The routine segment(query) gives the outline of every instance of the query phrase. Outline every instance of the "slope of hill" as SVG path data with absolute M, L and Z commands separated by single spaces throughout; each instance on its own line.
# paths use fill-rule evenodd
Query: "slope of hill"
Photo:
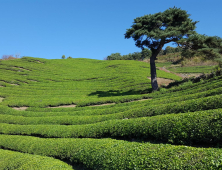
M 208 73 L 212 72 L 213 69 L 214 71 L 215 66 L 218 65 L 218 62 L 210 60 L 207 60 L 200 56 L 191 58 L 186 58 L 182 57 L 180 52 L 176 53 L 171 53 L 164 55 L 160 55 L 158 58 L 157 63 L 157 67 L 162 70 L 175 73 L 180 76 L 184 78 L 187 77 L 195 77 L 199 76 L 204 73 Z
M 0 88 L 0 93 L 2 97 L 6 97 L 3 103 L 4 105 L 15 106 L 31 106 L 35 107 L 37 106 L 44 107 L 49 105 L 54 106 L 70 104 L 85 105 L 117 102 L 128 101 L 142 98 L 146 98 L 146 95 L 141 95 L 141 91 L 146 91 L 150 89 L 150 81 L 147 77 L 150 75 L 149 71 L 149 67 L 146 63 L 134 61 L 104 61 L 85 59 L 50 60 L 32 58 L 28 57 L 18 60 L 0 61 L 0 67 L 1 71 L 0 84 L 4 88 Z M 158 71 L 158 76 L 164 78 L 175 80 L 180 80 L 180 77 L 163 71 Z
M 221 130 L 222 126 L 222 77 L 218 76 L 195 83 L 189 81 L 180 85 L 148 94 L 150 88 L 149 69 L 147 63 L 135 61 L 104 61 L 84 59 L 49 60 L 28 57 L 17 60 L 0 61 L 1 74 L 0 81 L 0 96 L 3 100 L 0 104 L 0 158 L 4 164 L 3 168 L 18 167 L 24 167 L 25 161 L 19 163 L 19 159 L 30 159 L 39 154 L 39 165 L 43 159 L 51 159 L 54 169 L 60 169 L 64 167 L 75 169 L 218 169 L 222 168 L 222 152 L 221 148 L 222 136 Z M 176 80 L 182 79 L 174 74 L 158 70 L 158 77 Z M 27 106 L 26 111 L 18 111 L 10 107 Z M 10 162 L 10 155 L 14 153 L 22 156 L 13 156 L 14 162 Z M 111 105 L 89 107 L 91 105 L 106 104 L 113 103 Z M 55 108 L 51 106 L 60 106 L 70 105 L 74 107 L 66 107 Z M 30 170 L 31 163 L 26 167 Z

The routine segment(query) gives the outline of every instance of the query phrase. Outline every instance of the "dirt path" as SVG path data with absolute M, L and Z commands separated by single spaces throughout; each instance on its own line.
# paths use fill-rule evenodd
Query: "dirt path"
M 2 102 L 4 98 L 0 97 L 0 102 Z
M 76 107 L 76 105 L 63 105 L 61 106 L 54 106 L 56 107 L 50 106 L 46 108 L 63 108 Z
M 12 107 L 12 109 L 19 110 L 19 111 L 23 111 L 29 108 L 27 107 Z
M 157 81 L 159 85 L 168 85 L 170 83 L 176 81 L 174 80 L 163 78 L 157 78 Z M 160 70 L 165 71 L 165 72 L 174 74 L 183 78 L 185 78 L 181 75 L 176 73 L 174 73 L 168 70 L 164 67 L 156 67 Z M 147 77 L 147 78 L 151 80 L 151 77 Z
M 13 68 L 17 68 L 23 70 L 31 71 L 31 70 L 23 68 L 24 67 L 14 66 L 13 67 Z
M 46 108 L 64 108 L 75 107 L 78 105 L 62 105 L 60 106 L 52 107 L 50 106 Z M 99 106 L 112 105 L 117 104 L 115 103 L 103 103 L 105 104 L 95 105 L 90 105 L 85 107 L 94 107 Z M 130 102 L 141 101 L 150 100 L 152 99 L 142 99 L 138 100 L 128 101 Z M 123 102 L 126 103 L 128 102 Z
M 162 78 L 157 78 L 157 81 L 159 85 L 168 85 L 170 83 L 176 81 L 174 80 Z M 147 77 L 147 78 L 151 80 L 151 77 Z
M 186 76 L 182 74 L 172 72 L 169 70 L 168 70 L 164 67 L 158 67 L 158 69 L 166 72 L 174 74 L 183 78 L 187 77 Z
M 50 106 L 46 108 L 66 108 L 75 107 L 78 105 L 72 105 L 74 104 L 70 105 L 65 105 L 57 106 L 53 107 L 52 105 L 52 107 Z M 95 105 L 85 106 L 88 107 L 94 107 L 98 106 L 113 105 L 117 103 L 104 103 L 106 104 Z M 17 110 L 22 111 L 24 111 L 29 108 L 27 107 L 13 107 L 11 108 Z M 148 100 L 152 100 L 150 98 L 148 99 L 144 99 L 129 101 L 130 102 L 143 101 Z M 0 103 L 1 101 L 1 99 L 3 100 L 5 98 L 1 98 L 0 99 Z M 126 103 L 128 102 L 123 102 Z
M 197 77 L 203 74 L 201 73 L 182 73 L 184 74 L 180 73 L 176 73 L 172 72 L 169 70 L 168 70 L 164 67 L 158 67 L 158 69 L 169 73 L 175 74 L 175 75 L 179 76 L 184 79 L 185 78 L 193 77 Z
M 170 71 L 171 70 L 168 70 L 164 67 L 158 67 L 159 70 L 165 71 L 165 72 L 174 74 L 184 79 L 185 78 L 194 77 L 192 76 L 197 77 L 201 75 L 202 74 L 197 74 L 193 73 L 192 75 L 192 73 L 186 74 L 175 73 Z M 170 83 L 176 81 L 174 80 L 162 78 L 157 78 L 158 84 L 161 85 L 168 85 Z M 147 78 L 151 80 L 151 77 L 147 77 Z
M 117 103 L 104 103 L 106 104 L 94 105 L 87 106 L 90 107 L 103 106 L 108 105 L 113 105 Z

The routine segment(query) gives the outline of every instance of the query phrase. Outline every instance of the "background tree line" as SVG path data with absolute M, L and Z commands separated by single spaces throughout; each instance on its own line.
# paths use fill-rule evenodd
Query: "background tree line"
M 130 53 L 126 55 L 122 55 L 119 53 L 113 53 L 105 58 L 105 60 L 143 60 L 151 57 L 152 53 L 150 49 L 145 48 L 140 52 L 138 52 Z M 178 47 L 174 47 L 176 48 L 169 46 L 168 46 L 164 49 L 166 50 L 161 50 L 159 54 L 160 55 L 164 55 L 172 53 L 182 52 L 182 48 Z

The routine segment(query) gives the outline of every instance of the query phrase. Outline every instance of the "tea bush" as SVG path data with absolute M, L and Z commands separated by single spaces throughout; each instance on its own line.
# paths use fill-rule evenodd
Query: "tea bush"
M 60 170 L 64 169 L 65 170 L 69 170 L 73 169 L 71 166 L 59 160 L 58 160 L 48 157 L 36 155 L 26 154 L 28 153 L 22 153 L 0 149 L 0 169 L 16 169 L 20 170 L 29 169 L 36 170 L 43 169 L 48 170 L 55 169 Z
M 183 146 L 175 146 L 167 144 L 162 144 L 140 143 L 109 139 L 59 139 L 44 139 L 33 137 L 20 136 L 0 135 L 0 147 L 11 149 L 22 152 L 53 157 L 58 157 L 62 159 L 66 159 L 73 163 L 83 163 L 87 167 L 91 169 L 108 169 L 112 170 L 121 169 L 193 169 L 218 169 L 222 168 L 222 154 L 221 150 L 210 148 L 198 148 Z

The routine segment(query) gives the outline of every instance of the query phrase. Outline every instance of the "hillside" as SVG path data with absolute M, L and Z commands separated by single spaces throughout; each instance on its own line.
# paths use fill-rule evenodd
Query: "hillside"
M 0 134 L 0 169 L 44 169 L 74 169 L 197 169 L 222 169 L 222 152 L 221 148 L 222 136 L 221 132 L 222 124 L 222 76 L 216 76 L 194 83 L 190 81 L 168 88 L 161 88 L 158 92 L 151 93 L 149 66 L 146 62 L 117 60 L 105 61 L 86 59 L 49 60 L 37 58 L 26 57 L 21 59 L 0 61 Z M 182 77 L 157 69 L 157 74 L 159 78 L 175 80 L 179 81 Z
M 199 56 L 199 57 L 188 58 L 182 57 L 181 53 L 179 52 L 175 53 L 171 53 L 164 55 L 160 55 L 158 58 L 157 63 L 157 67 L 160 69 L 168 72 L 172 72 L 178 75 L 183 78 L 192 77 L 194 76 L 195 77 L 199 76 L 204 73 L 210 73 L 218 64 L 218 62 L 211 60 L 208 59 L 208 60 L 203 57 Z
M 70 104 L 85 105 L 126 101 L 136 100 L 137 99 L 146 98 L 146 95 L 141 95 L 142 91 L 150 90 L 150 80 L 146 77 L 150 76 L 148 64 L 142 62 L 132 61 L 105 61 L 86 59 L 49 60 L 32 58 L 29 57 L 16 60 L 1 61 L 0 66 L 1 72 L 0 85 L 8 88 L 1 88 L 0 91 L 1 96 L 6 98 L 2 104 L 12 106 L 25 106 L 40 107 L 64 105 Z M 175 80 L 180 80 L 181 78 L 173 74 L 168 73 L 159 70 L 157 73 L 159 77 Z

